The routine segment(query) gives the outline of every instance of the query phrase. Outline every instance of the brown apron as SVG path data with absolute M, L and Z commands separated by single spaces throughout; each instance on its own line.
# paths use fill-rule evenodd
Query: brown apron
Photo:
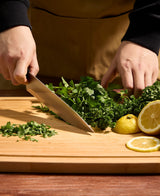
M 37 45 L 38 58 L 40 67 L 40 75 L 69 78 L 70 79 L 78 79 L 82 76 L 87 75 L 92 76 L 96 79 L 100 79 L 109 66 L 116 51 L 127 28 L 129 22 L 127 13 L 122 15 L 121 14 L 133 9 L 134 0 L 108 0 L 110 1 L 102 0 L 99 1 L 95 0 L 45 0 L 47 1 L 39 0 L 31 0 L 31 11 L 30 9 L 31 23 L 33 28 L 33 32 Z
M 127 12 L 133 8 L 134 0 L 99 0 L 101 1 L 93 0 L 44 0 L 30 0 L 31 4 L 29 14 L 33 33 L 37 46 L 37 52 L 40 69 L 39 76 L 43 78 L 56 77 L 68 79 L 79 80 L 81 76 L 91 76 L 99 80 L 107 70 L 121 42 L 121 39 L 125 33 L 129 23 Z

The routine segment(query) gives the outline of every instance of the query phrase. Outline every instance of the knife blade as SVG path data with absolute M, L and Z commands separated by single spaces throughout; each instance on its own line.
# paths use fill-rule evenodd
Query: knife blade
M 66 103 L 59 97 L 53 92 L 36 77 L 29 73 L 27 74 L 28 84 L 26 84 L 26 90 L 35 97 L 42 103 L 46 105 L 48 108 L 54 112 L 59 116 L 65 121 L 69 123 L 74 126 L 84 130 L 88 132 L 94 132 L 92 128 L 81 118 L 77 112 L 76 112 Z

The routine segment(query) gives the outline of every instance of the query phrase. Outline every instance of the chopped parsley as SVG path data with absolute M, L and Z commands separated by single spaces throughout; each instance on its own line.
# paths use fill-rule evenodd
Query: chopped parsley
M 25 140 L 35 141 L 37 142 L 39 141 L 31 136 L 33 136 L 40 135 L 45 138 L 53 136 L 58 133 L 54 130 L 50 130 L 51 127 L 48 125 L 41 123 L 43 124 L 40 124 L 34 121 L 30 121 L 25 124 L 11 124 L 11 122 L 7 122 L 6 125 L 0 127 L 0 134 L 2 134 L 2 136 L 7 137 L 13 136 L 17 136 L 22 139 Z

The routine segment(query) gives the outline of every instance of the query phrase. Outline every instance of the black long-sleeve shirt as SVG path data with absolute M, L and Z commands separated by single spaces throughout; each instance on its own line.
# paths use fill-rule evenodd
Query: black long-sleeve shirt
M 0 32 L 1 32 L 8 29 L 13 27 L 22 25 L 31 27 L 30 26 L 30 23 L 28 17 L 29 0 L 0 0 Z
M 147 48 L 153 51 L 157 54 L 158 54 L 160 47 L 160 0 L 136 0 L 133 11 L 129 14 L 130 24 L 127 31 L 122 40 L 126 40 L 131 41 Z
M 153 51 L 157 54 L 159 53 L 160 45 L 160 0 L 136 0 L 133 10 L 129 14 L 130 23 L 127 31 L 122 40 L 126 40 L 131 41 L 147 48 Z M 30 26 L 29 20 L 27 14 L 28 9 L 29 5 L 29 0 L 1 0 L 0 3 L 0 32 L 1 32 L 12 27 L 21 25 Z

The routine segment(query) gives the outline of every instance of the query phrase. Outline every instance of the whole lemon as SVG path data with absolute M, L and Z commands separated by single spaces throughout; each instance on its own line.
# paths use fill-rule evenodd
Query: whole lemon
M 127 134 L 136 133 L 140 132 L 140 130 L 138 126 L 138 122 L 136 121 L 138 121 L 136 116 L 132 114 L 128 114 L 124 116 L 119 119 L 116 123 L 116 125 L 113 129 L 114 132 L 123 134 Z

